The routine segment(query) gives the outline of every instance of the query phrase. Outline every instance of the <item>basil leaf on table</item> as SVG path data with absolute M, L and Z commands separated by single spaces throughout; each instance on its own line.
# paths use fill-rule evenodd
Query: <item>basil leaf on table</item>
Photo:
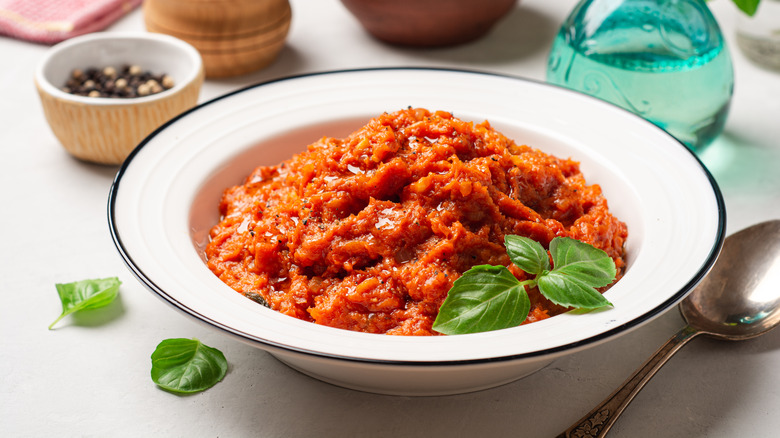
M 513 327 L 521 324 L 527 317 L 530 310 L 530 301 L 525 287 L 538 287 L 541 294 L 554 303 L 566 307 L 593 309 L 612 305 L 596 288 L 610 285 L 616 277 L 615 263 L 606 252 L 578 240 L 565 237 L 557 237 L 551 240 L 549 254 L 539 243 L 527 237 L 508 235 L 504 239 L 508 256 L 515 265 L 535 278 L 520 282 L 505 266 L 478 265 L 471 268 L 455 281 L 440 309 L 432 328 L 443 334 L 467 334 Z M 552 257 L 552 270 L 550 263 Z
M 189 394 L 203 391 L 210 388 L 223 379 L 226 374 L 228 366 L 224 354 L 217 349 L 207 346 L 196 339 L 175 338 L 163 340 L 157 347 L 151 356 L 152 367 L 151 372 L 151 378 L 159 387 L 170 392 L 181 394 Z
M 112 277 L 101 279 L 92 279 L 62 284 L 56 284 L 55 286 L 62 304 L 62 313 L 48 328 L 52 329 L 54 325 L 67 315 L 85 309 L 93 309 L 103 307 L 109 304 L 117 297 L 119 288 L 121 283 L 117 277 Z

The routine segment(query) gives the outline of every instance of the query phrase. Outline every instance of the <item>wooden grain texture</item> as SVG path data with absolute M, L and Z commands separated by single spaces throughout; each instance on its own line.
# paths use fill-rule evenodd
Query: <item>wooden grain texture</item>
M 292 13 L 288 0 L 146 0 L 143 10 L 145 24 L 148 31 L 171 35 L 188 42 L 200 52 L 204 62 L 206 76 L 212 78 L 242 75 L 263 68 L 272 62 L 284 46 L 292 18 Z
M 65 149 L 76 158 L 96 163 L 113 165 L 120 164 L 143 139 L 164 123 L 196 104 L 204 75 L 202 68 L 196 79 L 180 88 L 167 91 L 158 98 L 147 100 L 114 98 L 114 99 L 94 98 L 113 102 L 105 104 L 92 104 L 51 95 L 36 83 L 46 118 L 53 132 Z

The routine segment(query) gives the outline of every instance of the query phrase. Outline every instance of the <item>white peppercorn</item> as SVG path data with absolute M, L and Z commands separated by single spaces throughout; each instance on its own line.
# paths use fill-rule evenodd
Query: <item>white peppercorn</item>
M 163 75 L 161 84 L 165 89 L 169 89 L 173 87 L 175 85 L 174 82 L 173 78 L 169 75 L 165 74 L 167 75 Z

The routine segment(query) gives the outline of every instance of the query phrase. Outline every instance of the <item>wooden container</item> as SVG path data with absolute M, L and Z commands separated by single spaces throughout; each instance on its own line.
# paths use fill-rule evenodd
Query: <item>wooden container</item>
M 67 152 L 81 160 L 110 165 L 120 164 L 143 139 L 167 121 L 196 105 L 204 76 L 201 58 L 195 48 L 185 42 L 167 35 L 136 33 L 97 32 L 70 39 L 51 48 L 42 59 L 35 72 L 35 83 L 46 118 L 53 132 Z M 77 96 L 60 90 L 74 69 L 99 68 L 107 66 L 119 67 L 133 64 L 155 73 L 166 73 L 173 78 L 175 85 L 171 89 L 149 96 L 133 98 L 112 98 Z
M 145 0 L 143 8 L 144 21 L 148 31 L 167 34 L 187 41 L 199 51 L 203 59 L 206 76 L 211 78 L 235 76 L 248 73 L 265 67 L 275 60 L 285 43 L 291 21 L 292 14 L 288 0 Z

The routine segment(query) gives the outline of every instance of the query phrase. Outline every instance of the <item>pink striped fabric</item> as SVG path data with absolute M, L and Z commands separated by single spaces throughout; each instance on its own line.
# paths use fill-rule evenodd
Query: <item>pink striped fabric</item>
M 0 34 L 20 39 L 48 44 L 56 43 L 75 36 L 104 29 L 121 17 L 141 4 L 142 0 L 0 0 Z

